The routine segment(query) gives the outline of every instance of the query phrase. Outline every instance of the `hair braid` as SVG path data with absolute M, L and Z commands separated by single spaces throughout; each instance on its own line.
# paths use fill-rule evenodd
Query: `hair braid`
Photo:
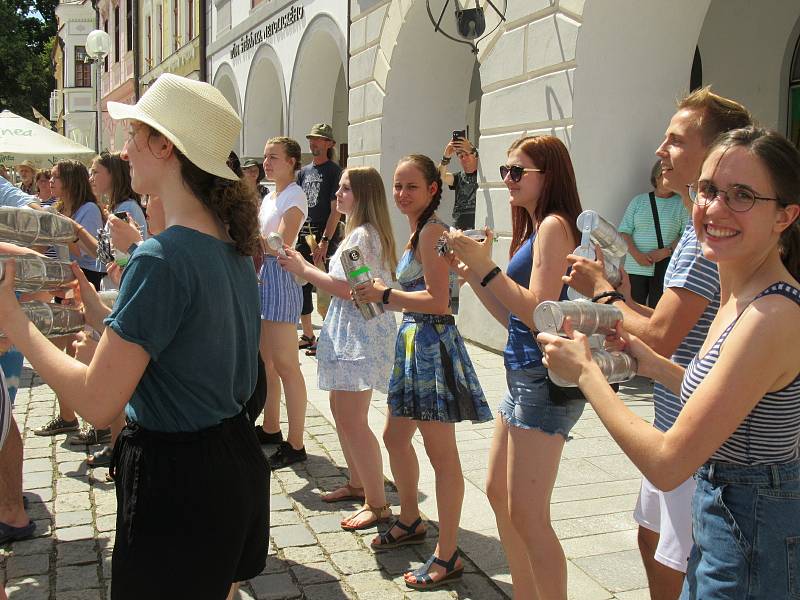
M 416 251 L 421 231 L 433 215 L 440 204 L 442 195 L 442 180 L 438 169 L 434 162 L 427 156 L 419 154 L 412 154 L 400 160 L 398 164 L 410 162 L 422 172 L 426 182 L 429 186 L 434 183 L 436 184 L 436 190 L 433 195 L 430 202 L 420 215 L 414 232 L 410 239 L 408 247 L 414 252 Z

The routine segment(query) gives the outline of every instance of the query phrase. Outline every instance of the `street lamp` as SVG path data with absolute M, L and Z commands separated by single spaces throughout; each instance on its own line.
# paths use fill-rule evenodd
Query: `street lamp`
M 111 41 L 109 34 L 101 30 L 93 30 L 88 34 L 85 47 L 87 55 L 86 61 L 94 63 L 96 73 L 97 117 L 96 149 L 99 155 L 102 148 L 102 126 L 101 122 L 102 118 L 101 91 L 101 65 L 106 56 L 110 53 Z

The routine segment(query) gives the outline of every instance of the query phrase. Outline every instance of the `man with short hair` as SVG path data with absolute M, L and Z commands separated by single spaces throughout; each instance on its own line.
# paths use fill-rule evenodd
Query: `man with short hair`
M 716 264 L 703 257 L 691 219 L 676 247 L 666 272 L 663 295 L 654 309 L 635 303 L 626 289 L 624 301 L 611 300 L 623 313 L 623 326 L 663 356 L 670 356 L 673 362 L 686 367 L 702 345 L 720 304 L 720 282 Z M 694 479 L 689 479 L 671 492 L 662 492 L 644 477 L 634 516 L 639 524 L 638 541 L 653 600 L 674 600 L 680 596 L 692 542 L 691 504 L 695 486 Z M 713 93 L 707 86 L 692 93 L 681 101 L 667 128 L 664 140 L 655 153 L 661 158 L 663 183 L 665 187 L 681 195 L 688 210 L 692 207 L 687 186 L 697 182 L 705 155 L 716 136 L 723 132 L 750 125 L 752 121 L 750 114 L 741 104 Z M 613 289 L 606 279 L 602 263 L 574 256 L 575 261 L 568 279 L 569 285 L 588 298 Z M 654 389 L 654 426 L 665 432 L 673 425 L 682 406 L 679 397 L 657 382 Z
M 333 161 L 335 143 L 332 127 L 326 124 L 315 124 L 307 136 L 312 157 L 312 162 L 300 169 L 297 175 L 297 182 L 305 192 L 308 203 L 308 216 L 297 242 L 296 249 L 308 260 L 320 265 L 335 251 L 338 240 L 335 235 L 341 215 L 336 208 L 336 196 L 342 171 L 341 167 Z M 299 348 L 307 348 L 307 354 L 311 355 L 315 354 L 316 342 L 311 319 L 313 309 L 312 292 L 313 286 L 309 283 L 303 286 L 303 304 L 301 312 L 302 335 L 299 341 Z M 313 235 L 318 245 L 312 250 L 306 239 L 306 235 Z
M 445 148 L 439 168 L 443 183 L 448 185 L 450 189 L 455 191 L 455 200 L 452 214 L 453 226 L 458 229 L 466 230 L 475 228 L 475 218 L 476 196 L 478 185 L 477 177 L 479 155 L 477 150 L 466 137 L 451 140 Z M 457 157 L 463 170 L 455 173 L 449 173 L 448 167 L 454 153 Z

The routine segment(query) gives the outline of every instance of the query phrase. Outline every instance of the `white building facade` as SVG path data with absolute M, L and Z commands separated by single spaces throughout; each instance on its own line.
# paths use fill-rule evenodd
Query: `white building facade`
M 411 152 L 423 152 L 437 161 L 453 130 L 467 128 L 480 149 L 479 189 L 476 214 L 476 225 L 489 224 L 502 238 L 493 250 L 497 264 L 506 265 L 511 224 L 507 193 L 497 171 L 511 142 L 522 135 L 542 133 L 558 135 L 571 151 L 583 207 L 595 209 L 617 223 L 632 196 L 649 189 L 649 171 L 677 99 L 688 93 L 694 67 L 694 84 L 711 85 L 715 91 L 745 103 L 760 123 L 800 140 L 800 4 L 795 0 L 673 0 L 667 3 L 630 0 L 502 0 L 493 3 L 505 12 L 505 22 L 479 43 L 477 53 L 434 32 L 427 8 L 438 18 L 446 0 L 402 0 L 351 0 L 349 165 L 366 164 L 379 168 L 388 184 L 398 158 Z M 490 318 L 468 289 L 464 287 L 458 324 L 464 336 L 494 348 L 503 348 L 506 332 Z M 478 1 L 486 13 L 487 33 L 499 22 L 485 0 Z M 452 0 L 442 23 L 445 31 L 455 32 Z M 397 239 L 404 240 L 408 229 L 398 213 L 395 217 Z M 439 215 L 448 219 L 453 192 L 447 192 Z
M 298 139 L 303 145 L 305 136 L 313 124 L 323 122 L 332 124 L 340 153 L 346 156 L 348 133 L 348 87 L 347 83 L 348 47 L 348 5 L 344 0 L 211 0 L 208 4 L 208 43 L 207 50 L 208 78 L 226 97 L 242 118 L 244 126 L 236 151 L 243 157 L 262 157 L 265 140 L 272 136 L 285 135 Z
M 90 63 L 85 62 L 86 54 L 86 38 L 89 32 L 96 28 L 96 14 L 91 2 L 87 0 L 81 2 L 62 2 L 55 8 L 58 21 L 58 41 L 63 51 L 62 72 L 59 78 L 63 83 L 63 88 L 55 91 L 51 96 L 51 120 L 57 121 L 60 114 L 63 114 L 63 135 L 90 148 L 96 148 L 97 103 L 95 67 Z
M 452 0 L 442 14 L 446 0 L 265 0 L 251 7 L 252 0 L 211 0 L 209 9 L 210 43 L 208 48 L 209 78 L 228 98 L 245 122 L 239 149 L 244 156 L 260 156 L 265 138 L 279 133 L 302 139 L 312 122 L 333 122 L 337 141 L 347 140 L 348 165 L 370 165 L 380 170 L 389 189 L 396 162 L 404 155 L 418 151 L 438 160 L 453 131 L 467 128 L 469 137 L 481 149 L 476 224 L 491 226 L 501 238 L 494 248 L 495 261 L 503 267 L 507 261 L 511 226 L 507 193 L 497 171 L 512 140 L 526 134 L 556 134 L 566 143 L 573 159 L 582 203 L 617 223 L 631 197 L 649 189 L 649 171 L 676 101 L 696 85 L 706 85 L 745 104 L 761 124 L 779 130 L 800 145 L 800 3 L 794 0 L 673 0 L 667 3 L 634 0 L 492 0 L 505 16 L 502 22 L 486 0 L 477 0 L 486 15 L 486 31 L 475 52 L 435 31 L 429 15 L 443 15 L 442 30 L 457 37 L 454 9 L 475 6 L 474 0 Z M 506 331 L 489 317 L 468 288 L 463 289 L 458 324 L 464 336 L 493 348 L 503 348 Z M 409 227 L 398 211 L 392 212 L 398 246 L 404 246 Z M 447 190 L 439 214 L 448 220 L 454 195 Z

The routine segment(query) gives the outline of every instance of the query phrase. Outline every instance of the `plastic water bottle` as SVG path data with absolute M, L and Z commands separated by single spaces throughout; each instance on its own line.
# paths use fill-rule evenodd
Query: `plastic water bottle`
M 41 333 L 47 337 L 54 337 L 76 333 L 84 329 L 85 323 L 83 313 L 78 309 L 60 305 L 33 301 L 20 303 L 21 308 L 28 318 Z M 5 337 L 1 332 L 0 336 Z
M 272 232 L 267 235 L 266 242 L 268 247 L 282 257 L 286 257 L 287 255 L 283 247 L 284 241 L 281 235 L 277 232 Z M 295 273 L 293 276 L 296 283 L 302 287 L 308 283 L 308 282 Z
M 616 324 L 623 319 L 623 312 L 612 304 L 600 304 L 582 300 L 568 301 L 545 301 L 540 303 L 534 311 L 533 318 L 537 331 L 560 335 L 564 334 L 563 325 L 568 316 L 574 329 L 588 336 L 596 334 L 608 335 L 615 332 Z
M 49 245 L 71 243 L 75 238 L 75 232 L 72 222 L 64 217 L 54 212 L 34 210 L 27 208 L 0 207 L 0 239 L 26 246 L 37 245 Z
M 610 351 L 602 349 L 593 349 L 591 352 L 593 360 L 597 363 L 606 379 L 610 383 L 618 383 L 630 380 L 636 375 L 638 365 L 636 359 L 624 352 L 618 351 Z M 577 383 L 570 382 L 561 378 L 551 370 L 547 373 L 554 384 L 560 387 L 577 387 Z
M 596 244 L 600 246 L 603 254 L 605 274 L 608 281 L 614 288 L 621 283 L 621 273 L 620 268 L 628 249 L 627 243 L 618 232 L 614 226 L 593 210 L 585 210 L 576 218 L 576 223 L 581 233 L 581 243 L 572 253 L 592 260 L 598 260 L 594 246 Z M 567 291 L 568 299 L 575 300 L 586 298 L 571 287 Z
M 358 246 L 354 246 L 343 251 L 340 258 L 343 267 L 349 284 L 352 289 L 356 288 L 359 284 L 371 281 L 372 277 L 370 268 L 366 263 Z M 367 320 L 371 319 L 384 313 L 384 305 L 375 302 L 365 303 L 356 303 L 363 317 Z
M 65 287 L 76 279 L 71 269 L 69 262 L 61 261 L 35 255 L 20 255 L 0 254 L 0 281 L 5 275 L 5 263 L 10 260 L 15 260 L 15 290 L 22 292 L 51 291 Z

